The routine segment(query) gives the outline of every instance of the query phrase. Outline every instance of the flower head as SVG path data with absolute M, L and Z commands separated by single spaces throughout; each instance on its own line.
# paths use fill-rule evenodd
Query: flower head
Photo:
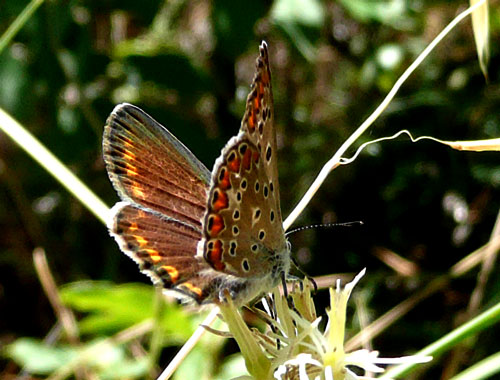
M 342 288 L 338 280 L 335 288 L 330 288 L 330 308 L 327 312 L 327 327 L 322 331 L 319 327 L 321 319 L 316 316 L 315 306 L 311 296 L 311 285 L 307 283 L 295 286 L 291 293 L 292 304 L 284 297 L 280 296 L 277 290 L 273 293 L 273 303 L 263 302 L 269 316 L 263 316 L 271 327 L 271 331 L 266 334 L 248 329 L 235 309 L 230 312 L 225 305 L 221 309 L 230 329 L 238 343 L 247 364 L 247 369 L 254 378 L 283 380 L 288 379 L 304 380 L 309 379 L 342 380 L 369 379 L 369 377 L 358 375 L 348 367 L 356 367 L 369 372 L 380 373 L 385 371 L 379 364 L 422 363 L 430 361 L 432 357 L 411 356 L 396 358 L 380 358 L 378 352 L 364 349 L 345 353 L 344 344 L 347 302 L 354 287 L 364 275 L 364 270 Z

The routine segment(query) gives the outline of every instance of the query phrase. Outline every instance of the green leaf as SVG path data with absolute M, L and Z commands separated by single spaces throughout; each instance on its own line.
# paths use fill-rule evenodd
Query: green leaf
M 324 8 L 320 1 L 316 0 L 279 0 L 274 3 L 272 12 L 272 16 L 275 22 L 284 24 L 295 23 L 314 28 L 319 28 L 323 25 L 325 12 Z
M 69 363 L 78 355 L 76 350 L 68 346 L 50 347 L 41 341 L 30 338 L 20 338 L 13 343 L 7 346 L 5 351 L 8 357 L 9 357 L 29 372 L 39 374 L 48 374 Z
M 408 16 L 407 11 L 407 3 L 403 0 L 341 0 L 340 2 L 353 17 L 363 22 L 375 21 L 399 29 L 407 29 L 411 21 Z
M 148 372 L 148 358 L 144 357 L 137 360 L 124 359 L 116 362 L 106 368 L 100 373 L 100 378 L 107 379 L 123 379 L 138 378 L 146 376 Z
M 64 286 L 61 290 L 61 296 L 64 303 L 77 311 L 89 314 L 78 323 L 81 333 L 96 334 L 109 334 L 154 317 L 153 302 L 155 295 L 154 287 L 141 284 L 128 284 L 116 285 L 106 282 L 96 282 L 87 281 L 74 283 Z M 178 305 L 167 304 L 161 319 L 161 326 L 166 334 L 170 335 L 177 339 L 186 339 L 193 328 L 192 324 L 186 313 Z

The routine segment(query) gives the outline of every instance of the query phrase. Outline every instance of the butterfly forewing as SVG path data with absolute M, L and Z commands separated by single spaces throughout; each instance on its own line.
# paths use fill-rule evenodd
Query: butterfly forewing
M 286 245 L 280 212 L 276 152 L 276 137 L 272 121 L 273 115 L 273 107 L 267 46 L 264 42 L 260 49 L 260 55 L 257 60 L 257 69 L 247 101 L 246 109 L 239 135 L 231 139 L 223 150 L 214 167 L 208 200 L 208 204 L 203 225 L 204 243 L 204 256 L 209 264 L 216 270 L 242 277 L 267 277 L 280 266 L 277 262 L 283 258 L 274 255 L 286 251 Z
M 270 66 L 267 43 L 263 42 L 259 49 L 260 53 L 256 63 L 256 71 L 246 103 L 246 110 L 241 123 L 240 132 L 245 134 L 257 147 L 264 161 L 263 169 L 273 184 L 275 190 L 272 199 L 276 204 L 280 221 L 281 215 L 278 180 L 277 153 L 276 131 L 274 124 L 274 110 Z
M 201 222 L 206 206 L 206 197 L 210 175 L 208 169 L 180 142 L 165 128 L 140 109 L 129 104 L 122 104 L 116 107 L 108 119 L 105 128 L 103 143 L 104 156 L 108 173 L 113 184 L 122 199 L 135 203 L 169 216 L 177 220 L 201 227 Z
M 110 231 L 124 252 L 139 264 L 142 271 L 151 277 L 154 283 L 166 289 L 176 290 L 200 302 L 214 298 L 212 282 L 217 275 L 202 258 L 196 255 L 198 242 L 201 238 L 201 219 L 205 210 L 210 173 L 196 158 L 191 152 L 161 125 L 140 109 L 129 104 L 121 104 L 114 109 L 106 124 L 103 141 L 103 148 L 107 171 L 114 186 L 123 202 L 117 203 L 112 210 L 112 216 L 108 225 Z

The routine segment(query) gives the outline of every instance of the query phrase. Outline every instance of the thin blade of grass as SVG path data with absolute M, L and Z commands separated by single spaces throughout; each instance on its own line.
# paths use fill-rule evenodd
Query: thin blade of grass
M 362 135 L 387 107 L 401 87 L 411 74 L 419 67 L 422 62 L 451 30 L 453 30 L 457 24 L 478 8 L 484 4 L 487 0 L 479 0 L 477 4 L 468 8 L 453 19 L 423 51 L 398 79 L 385 98 L 375 110 L 342 145 L 332 157 L 324 166 L 303 197 L 296 206 L 283 223 L 285 232 L 293 223 L 302 212 L 316 193 L 331 171 L 340 165 L 342 156 L 353 143 Z
M 480 67 L 487 81 L 488 79 L 487 68 L 490 56 L 489 41 L 489 8 L 488 1 L 486 1 L 471 14 L 473 31 Z M 478 3 L 480 0 L 470 0 L 471 7 Z
M 10 25 L 0 38 L 0 53 L 4 50 L 14 37 L 19 31 L 26 23 L 31 17 L 38 8 L 45 0 L 32 0 L 23 10 Z
M 420 356 L 438 355 L 446 351 L 465 339 L 479 332 L 500 321 L 500 303 L 499 303 L 471 320 L 415 354 L 415 355 Z M 412 363 L 410 364 L 404 364 L 390 369 L 382 376 L 378 379 L 389 379 L 403 376 L 417 365 Z
M 29 132 L 19 123 L 0 107 L 0 130 L 4 131 L 8 136 L 56 179 L 72 194 L 91 212 L 106 225 L 110 208 L 100 199 L 58 159 Z
M 58 318 L 69 341 L 73 344 L 79 344 L 79 334 L 75 316 L 71 310 L 63 305 L 57 286 L 50 270 L 44 250 L 41 248 L 34 248 L 33 257 L 35 268 L 43 289 L 52 306 L 53 309 Z
M 500 373 L 500 351 L 484 359 L 453 377 L 449 380 L 470 380 L 477 379 L 475 380 L 491 378 L 494 375 Z
M 210 326 L 215 320 L 220 310 L 219 307 L 214 307 L 205 319 L 195 331 L 171 361 L 165 369 L 156 380 L 166 380 L 170 378 L 185 358 L 201 338 L 207 330 L 205 329 L 204 325 Z

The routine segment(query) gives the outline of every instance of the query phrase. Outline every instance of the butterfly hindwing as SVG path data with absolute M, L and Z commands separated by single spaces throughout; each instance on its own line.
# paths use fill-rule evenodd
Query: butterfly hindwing
M 149 276 L 155 284 L 164 288 L 178 291 L 193 298 L 200 303 L 211 295 L 213 289 L 211 282 L 217 275 L 202 258 L 195 256 L 198 242 L 201 238 L 201 231 L 190 225 L 174 220 L 156 212 L 125 202 L 119 202 L 112 209 L 113 216 L 108 227 L 118 243 L 122 251 L 139 264 L 141 271 Z

